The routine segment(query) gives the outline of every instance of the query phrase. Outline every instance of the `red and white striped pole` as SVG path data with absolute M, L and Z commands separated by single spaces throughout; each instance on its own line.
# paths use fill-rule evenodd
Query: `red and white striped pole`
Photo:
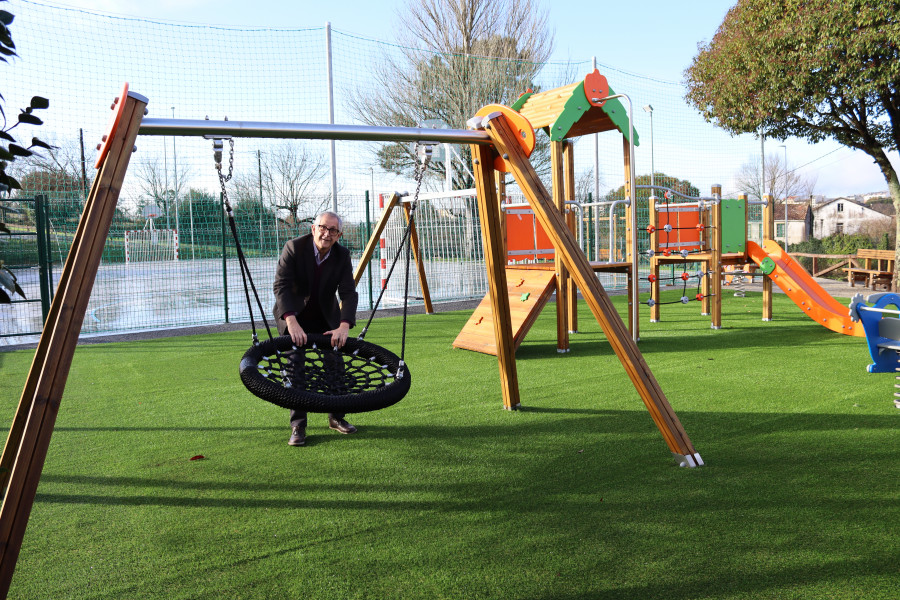
M 379 242 L 380 250 L 381 287 L 382 290 L 386 288 L 387 283 L 386 246 L 386 227 L 382 230 Z M 384 211 L 384 195 L 379 193 L 379 207 L 381 210 L 382 215 Z

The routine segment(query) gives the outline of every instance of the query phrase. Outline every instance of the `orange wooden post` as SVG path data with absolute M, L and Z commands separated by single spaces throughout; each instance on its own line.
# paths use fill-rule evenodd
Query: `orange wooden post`
M 712 208 L 711 215 L 711 256 L 708 268 L 712 270 L 711 283 L 708 276 L 703 278 L 709 282 L 708 287 L 712 289 L 707 293 L 712 293 L 711 304 L 711 328 L 717 330 L 721 328 L 722 288 L 722 221 L 721 198 L 721 185 L 713 185 L 712 190 L 712 195 L 715 199 L 715 203 Z
M 381 235 L 386 227 L 393 210 L 401 199 L 400 195 L 396 192 L 392 193 L 388 203 L 385 207 L 369 239 L 354 273 L 354 283 L 358 284 L 363 274 L 373 255 L 375 248 L 379 243 Z
M 651 227 L 650 240 L 650 247 L 653 252 L 650 262 L 651 267 L 650 270 L 653 280 L 651 283 L 651 298 L 655 301 L 650 308 L 650 323 L 658 323 L 660 320 L 660 298 L 661 288 L 659 280 L 660 274 L 660 262 L 658 256 L 661 252 L 658 229 L 660 225 L 657 210 L 656 198 L 655 197 L 648 202 L 649 214 L 649 226 Z M 633 276 L 638 277 L 636 268 Z
M 120 191 L 147 102 L 146 98 L 134 93 L 118 99 L 118 123 L 107 144 L 108 152 L 87 201 L 54 298 L 25 386 L 1 462 L 11 466 L 6 481 L 6 491 L 0 511 L 0 598 L 7 595 L 34 500 L 84 316 Z
M 556 272 L 556 304 L 557 326 L 557 351 L 561 353 L 569 352 L 568 321 L 567 311 L 568 307 L 568 286 L 567 282 L 569 278 L 567 270 L 557 253 L 555 258 Z M 565 213 L 565 179 L 563 153 L 564 141 L 551 141 L 551 164 L 553 201 L 563 220 Z
M 419 243 L 415 222 L 413 221 L 410 232 L 410 247 L 416 266 L 421 291 L 423 295 L 424 307 L 427 314 L 434 314 L 434 309 L 431 299 Z M 411 209 L 409 203 L 403 203 L 404 214 L 408 225 L 410 224 Z
M 637 277 L 639 272 L 639 257 L 634 255 L 632 250 L 634 246 L 633 242 L 637 232 L 633 230 L 632 223 L 636 222 L 632 215 L 637 211 L 637 190 L 631 189 L 632 171 L 630 142 L 623 134 L 622 138 L 623 146 L 624 187 L 626 197 L 630 197 L 631 201 L 625 211 L 625 254 L 624 261 L 631 264 L 634 276 Z M 639 340 L 639 312 L 638 307 L 634 305 L 634 296 L 630 295 L 628 299 L 629 314 L 632 315 L 631 334 L 634 340 Z
M 702 226 L 701 233 L 699 237 L 702 251 L 708 256 L 712 256 L 713 248 L 714 232 L 712 228 L 714 227 L 714 220 L 712 216 L 713 210 L 711 206 L 709 211 L 704 209 L 702 200 L 698 200 L 698 223 Z M 701 301 L 701 314 L 705 316 L 711 315 L 710 300 L 710 276 L 704 275 L 700 281 L 701 293 L 703 297 Z M 707 274 L 714 268 L 710 261 L 701 261 L 699 270 Z
M 563 158 L 565 189 L 565 202 L 571 202 L 575 200 L 574 143 L 570 140 L 566 140 L 563 149 Z M 576 333 L 578 329 L 577 298 L 578 288 L 573 277 L 566 276 L 568 307 L 567 305 L 568 333 Z M 576 235 L 576 222 L 578 227 L 582 227 L 583 223 L 576 221 L 583 218 L 573 207 L 564 212 L 568 227 L 572 233 Z
M 507 199 L 506 180 L 506 174 L 501 171 L 495 171 L 495 183 L 497 191 L 498 201 L 497 209 L 500 222 L 502 248 L 504 257 L 507 257 L 508 264 L 508 245 L 507 220 L 506 213 L 501 206 L 506 203 Z
M 497 148 L 507 161 L 519 186 L 554 245 L 557 257 L 562 260 L 580 288 L 584 297 L 670 449 L 687 466 L 699 466 L 703 463 L 631 336 L 595 275 L 587 258 L 566 226 L 563 219 L 517 141 L 514 132 L 502 114 L 497 113 L 486 117 L 487 129 Z
M 763 225 L 762 229 L 763 247 L 765 242 L 774 238 L 774 197 L 766 193 L 762 198 L 766 203 L 763 209 Z M 773 315 L 773 280 L 769 277 L 763 277 L 763 297 L 762 320 L 765 322 L 772 321 Z
M 484 251 L 492 309 L 492 315 L 500 374 L 503 405 L 508 410 L 516 409 L 521 405 L 518 384 L 506 272 L 506 254 L 503 246 L 493 165 L 496 152 L 492 147 L 484 145 L 471 145 L 476 192 L 483 239 Z

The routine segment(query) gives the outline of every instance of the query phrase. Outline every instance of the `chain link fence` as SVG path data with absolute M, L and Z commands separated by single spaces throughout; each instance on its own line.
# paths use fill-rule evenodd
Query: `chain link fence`
M 50 99 L 50 108 L 40 115 L 45 124 L 27 132 L 57 147 L 52 156 L 13 162 L 21 188 L 0 202 L 0 213 L 15 235 L 0 235 L 0 258 L 15 271 L 29 301 L 0 307 L 0 344 L 33 341 L 43 319 L 40 275 L 34 197 L 46 197 L 45 268 L 58 275 L 64 261 L 93 178 L 97 144 L 106 129 L 110 102 L 126 80 L 132 90 L 149 98 L 149 117 L 311 123 L 329 123 L 328 59 L 331 55 L 335 123 L 365 124 L 388 91 L 375 85 L 374 73 L 404 65 L 413 53 L 392 43 L 331 30 L 329 52 L 326 28 L 244 28 L 166 23 L 103 15 L 26 0 L 11 0 L 9 10 L 16 15 L 13 31 L 20 59 L 4 67 L 7 76 L 3 91 L 8 115 L 37 95 Z M 139 137 L 103 256 L 82 333 L 89 334 L 249 320 L 234 249 L 224 218 L 211 142 L 200 137 Z M 396 145 L 354 141 L 236 139 L 233 159 L 234 177 L 228 184 L 240 238 L 267 311 L 273 304 L 271 285 L 278 253 L 286 240 L 308 231 L 311 217 L 335 203 L 346 224 L 344 242 L 358 257 L 379 214 L 378 194 L 416 189 L 403 161 L 410 150 Z M 735 194 L 732 177 L 744 163 L 758 159 L 758 142 L 751 137 L 730 137 L 707 124 L 683 102 L 683 85 L 629 74 L 602 63 L 597 65 L 615 91 L 629 95 L 641 141 L 635 160 L 638 176 L 654 171 L 688 182 L 704 196 L 713 184 L 722 184 L 726 195 Z M 482 297 L 486 290 L 479 225 L 473 200 L 454 198 L 425 203 L 420 233 L 429 285 L 435 301 Z M 574 144 L 578 201 L 620 199 L 624 177 L 621 136 L 611 133 L 581 138 Z M 579 237 L 590 257 L 598 258 L 623 241 L 610 236 L 623 214 L 609 216 L 610 204 L 586 209 Z M 539 91 L 579 80 L 594 67 L 590 60 L 531 65 L 520 84 Z M 471 71 L 492 76 L 483 86 L 495 85 L 496 73 L 509 71 L 509 62 L 466 56 L 480 65 Z M 458 154 L 450 180 L 465 183 L 468 148 L 454 147 L 447 154 Z M 448 177 L 439 163 L 423 184 L 423 191 L 442 190 Z M 383 277 L 378 253 L 363 281 L 372 281 L 376 294 Z M 427 93 L 437 97 L 454 92 L 454 81 L 430 82 Z M 646 195 L 638 195 L 639 220 L 647 222 Z M 388 291 L 388 301 L 400 302 L 400 288 Z M 418 103 L 420 91 L 409 89 L 409 103 Z M 361 308 L 372 295 L 360 287 Z M 390 231 L 402 227 L 402 215 L 396 215 Z M 603 284 L 614 288 L 625 283 L 611 278 Z M 539 169 L 547 161 L 539 155 L 533 158 Z M 430 61 L 446 60 L 448 55 L 434 54 Z M 462 127 L 462 122 L 435 125 Z M 653 113 L 640 109 L 652 103 Z M 414 301 L 422 295 L 415 286 Z

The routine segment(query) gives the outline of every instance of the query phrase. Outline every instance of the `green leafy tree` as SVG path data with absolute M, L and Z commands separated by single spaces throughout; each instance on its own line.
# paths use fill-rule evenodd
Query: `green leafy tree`
M 652 184 L 656 186 L 655 195 L 660 198 L 664 195 L 664 188 L 671 189 L 680 194 L 693 197 L 700 197 L 700 190 L 688 180 L 681 180 L 676 177 L 657 171 L 652 178 L 649 174 L 635 176 L 635 184 L 638 188 L 636 195 L 640 205 L 646 205 L 652 192 L 649 188 Z M 625 199 L 625 186 L 622 185 L 606 194 L 606 200 Z
M 830 139 L 867 153 L 882 172 L 895 205 L 900 207 L 900 180 L 886 153 L 900 147 L 900 2 L 894 0 L 739 0 L 727 15 L 710 42 L 699 45 L 699 51 L 685 74 L 688 101 L 709 121 L 734 134 L 753 133 L 781 139 L 794 136 L 816 142 Z
M 0 130 L 0 194 L 10 192 L 21 187 L 20 183 L 12 176 L 7 173 L 8 165 L 18 158 L 25 158 L 33 155 L 33 148 L 51 149 L 49 145 L 36 138 L 31 138 L 31 144 L 26 147 L 18 142 L 12 132 L 19 124 L 38 126 L 44 123 L 34 114 L 35 110 L 46 109 L 49 105 L 48 99 L 37 96 L 33 97 L 28 107 L 21 110 L 15 121 L 11 124 L 3 107 L 4 97 L 0 93 L 0 119 L 2 123 Z M 0 10 L 0 59 L 7 64 L 12 58 L 17 56 L 15 44 L 12 38 L 10 27 L 14 19 L 14 15 L 4 10 Z M 12 303 L 11 293 L 17 293 L 24 298 L 24 292 L 16 281 L 15 275 L 4 264 L 0 256 L 0 303 Z M 10 234 L 8 227 L 0 221 L 0 232 Z
M 700 193 L 699 189 L 689 181 L 679 179 L 661 172 L 656 172 L 652 178 L 649 174 L 635 176 L 635 184 L 638 188 L 635 195 L 637 200 L 637 224 L 639 230 L 645 230 L 649 223 L 649 198 L 654 192 L 650 189 L 651 183 L 655 186 L 655 197 L 662 199 L 666 188 L 671 189 L 684 196 L 699 197 Z M 626 199 L 625 184 L 605 194 L 605 201 L 622 200 Z M 642 254 L 648 247 L 648 242 L 643 237 L 639 237 L 639 250 Z M 615 212 L 620 217 L 624 215 L 620 212 L 625 208 L 621 208 Z M 674 201 L 680 201 L 677 196 Z

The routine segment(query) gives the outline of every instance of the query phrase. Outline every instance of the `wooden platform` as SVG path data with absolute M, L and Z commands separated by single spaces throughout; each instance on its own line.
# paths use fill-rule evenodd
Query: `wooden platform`
M 507 268 L 506 272 L 514 345 L 517 349 L 536 320 L 542 309 L 556 290 L 556 271 L 530 266 L 527 268 Z M 497 355 L 493 318 L 490 298 L 488 293 L 475 310 L 453 343 L 454 347 L 493 355 Z
M 556 288 L 555 263 L 550 262 L 522 264 L 506 267 L 508 289 L 514 338 L 514 348 L 518 348 L 543 308 L 554 294 Z M 476 309 L 454 342 L 454 347 L 495 355 L 497 351 L 494 335 L 490 296 L 486 295 Z M 628 274 L 628 297 L 631 298 L 631 264 L 622 262 L 613 263 L 599 262 L 591 262 L 590 266 L 594 272 L 608 272 Z M 631 307 L 629 302 L 628 322 L 631 323 Z M 527 292 L 527 299 L 522 299 Z
M 593 271 L 598 272 L 604 272 L 629 273 L 631 270 L 631 263 L 619 262 L 613 263 L 597 261 L 593 261 L 589 263 Z M 507 269 L 535 270 L 545 270 L 554 271 L 556 267 L 554 262 L 546 262 L 542 263 L 520 264 L 513 266 L 507 267 Z

